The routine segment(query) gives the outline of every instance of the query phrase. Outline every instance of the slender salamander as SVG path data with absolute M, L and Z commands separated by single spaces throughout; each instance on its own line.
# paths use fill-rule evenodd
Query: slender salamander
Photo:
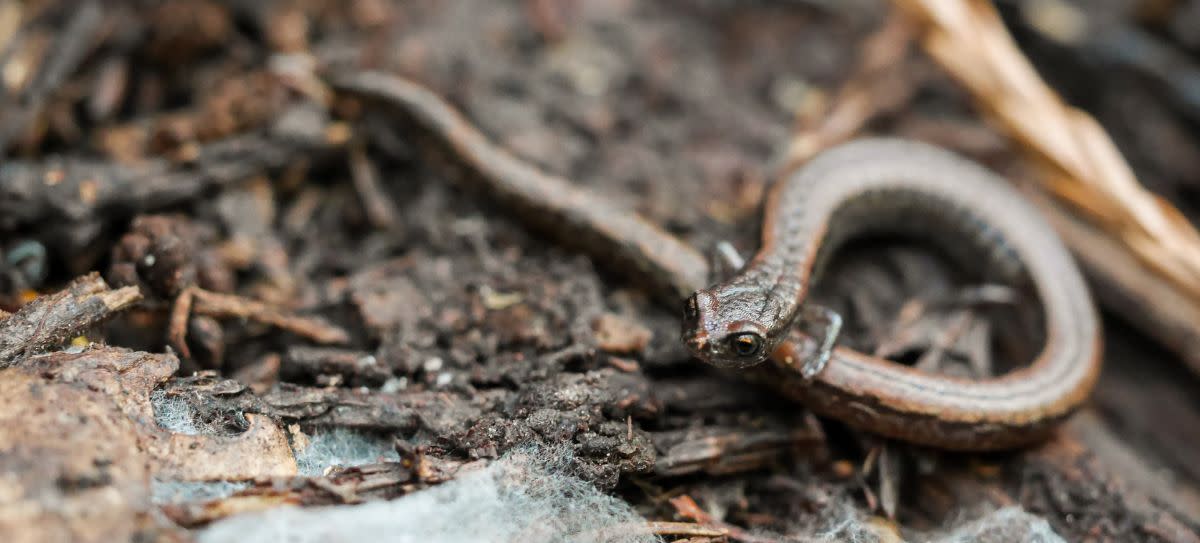
M 1099 374 L 1101 352 L 1098 320 L 1084 281 L 1068 252 L 1040 214 L 999 177 L 972 162 L 926 144 L 888 139 L 861 140 L 829 149 L 774 185 L 765 204 L 762 246 L 749 264 L 731 279 L 708 287 L 710 265 L 700 252 L 641 217 L 561 178 L 549 175 L 494 144 L 442 98 L 416 84 L 385 73 L 361 72 L 331 79 L 335 89 L 392 107 L 398 122 L 422 136 L 415 143 L 455 177 L 490 194 L 531 225 L 619 271 L 646 282 L 658 298 L 673 305 L 686 298 L 683 340 L 697 357 L 718 366 L 737 367 L 822 414 L 874 433 L 929 446 L 961 450 L 989 450 L 1016 447 L 1044 436 L 1086 400 Z M 806 312 L 805 298 L 824 258 L 853 237 L 892 232 L 908 233 L 935 243 L 971 269 L 984 269 L 988 278 L 1032 285 L 1044 309 L 1045 345 L 1031 365 L 998 377 L 975 380 L 928 374 L 894 362 L 802 335 L 795 321 Z

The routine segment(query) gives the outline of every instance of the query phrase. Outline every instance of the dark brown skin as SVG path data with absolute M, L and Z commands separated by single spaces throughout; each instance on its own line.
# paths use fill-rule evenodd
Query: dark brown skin
M 648 284 L 653 294 L 670 304 L 696 293 L 685 310 L 685 341 L 701 359 L 720 366 L 756 366 L 746 373 L 805 403 L 815 411 L 871 432 L 924 445 L 961 450 L 989 450 L 1015 447 L 1042 438 L 1086 400 L 1098 376 L 1100 353 L 1098 320 L 1081 276 L 1064 247 L 1038 213 L 998 177 L 971 162 L 927 145 L 893 140 L 865 140 L 829 150 L 774 187 L 765 207 L 762 247 L 748 267 L 732 280 L 704 290 L 710 267 L 698 251 L 644 219 L 562 179 L 544 173 L 499 148 L 442 99 L 420 86 L 389 74 L 365 72 L 333 80 L 339 90 L 390 105 L 407 128 L 427 136 L 419 142 L 434 161 L 454 170 L 462 181 L 490 194 L 537 228 Z M 992 379 L 967 380 L 929 374 L 846 348 L 835 348 L 827 365 L 812 379 L 803 378 L 798 367 L 815 352 L 815 340 L 797 332 L 793 324 L 823 258 L 851 237 L 896 230 L 936 242 L 967 266 L 986 269 L 987 278 L 1032 285 L 1045 310 L 1046 345 L 1031 366 Z M 739 356 L 729 334 L 756 333 L 762 343 L 749 356 Z

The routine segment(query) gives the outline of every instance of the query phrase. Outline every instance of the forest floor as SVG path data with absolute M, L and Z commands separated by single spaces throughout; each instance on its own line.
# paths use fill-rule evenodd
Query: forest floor
M 1105 312 L 1104 376 L 1089 406 L 1045 444 L 1005 454 L 954 454 L 882 442 L 689 358 L 679 341 L 678 314 L 604 266 L 542 238 L 498 202 L 458 186 L 412 151 L 414 135 L 387 129 L 386 112 L 357 109 L 303 75 L 338 68 L 390 71 L 427 85 L 513 154 L 632 209 L 703 250 L 727 239 L 746 254 L 754 251 L 762 195 L 798 121 L 820 115 L 855 67 L 862 44 L 885 22 L 884 2 L 574 1 L 272 2 L 186 0 L 143 8 L 139 2 L 29 3 L 26 22 L 0 56 L 24 61 L 28 76 L 5 69 L 0 106 L 0 250 L 0 309 L 15 314 L 0 321 L 0 442 L 0 472 L 11 474 L 0 495 L 0 527 L 36 541 L 66 534 L 103 541 L 113 534 L 185 541 L 228 515 L 286 504 L 331 505 L 413 496 L 538 445 L 561 471 L 615 497 L 666 539 L 761 541 L 937 539 L 1020 540 L 1048 527 L 1067 541 L 1200 541 L 1200 408 L 1196 374 L 1127 324 L 1138 316 Z M 1107 127 L 1144 182 L 1193 217 L 1200 216 L 1200 109 L 1133 65 L 1046 38 L 1035 12 L 1000 1 L 1019 41 L 1051 84 Z M 815 296 L 849 316 L 846 343 L 865 349 L 886 345 L 908 363 L 935 349 L 934 369 L 952 374 L 988 357 L 996 322 L 983 312 L 930 312 L 899 326 L 899 314 L 964 286 L 959 275 L 918 244 L 864 242 L 839 255 Z M 901 104 L 870 122 L 865 133 L 916 138 L 946 146 L 1015 178 L 1031 171 L 1011 142 L 980 119 L 967 94 L 916 49 L 894 73 Z M 1090 15 L 1144 28 L 1193 61 L 1200 57 L 1200 8 L 1181 7 L 1161 24 L 1127 15 L 1122 2 L 1101 2 Z M 936 344 L 953 325 L 962 329 L 948 346 Z M 0 7 L 0 46 L 11 13 Z M 995 525 L 963 524 L 984 516 Z

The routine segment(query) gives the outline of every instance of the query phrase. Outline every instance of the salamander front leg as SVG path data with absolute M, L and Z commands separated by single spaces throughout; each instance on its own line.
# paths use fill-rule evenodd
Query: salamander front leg
M 821 333 L 812 333 L 813 336 L 819 338 L 818 346 L 814 355 L 805 361 L 801 367 L 801 374 L 803 378 L 810 379 L 820 373 L 829 361 L 834 347 L 842 329 L 843 320 L 840 314 L 827 307 L 814 304 L 804 304 L 799 317 L 799 323 L 807 332 L 811 332 L 814 324 L 823 324 L 823 329 Z

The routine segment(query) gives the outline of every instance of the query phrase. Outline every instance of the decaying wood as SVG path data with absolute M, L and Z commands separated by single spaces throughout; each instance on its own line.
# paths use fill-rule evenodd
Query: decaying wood
M 3 446 L 0 463 L 4 492 L 0 500 L 0 533 L 6 534 L 6 540 L 17 542 L 58 541 L 94 542 L 137 539 L 186 540 L 179 529 L 157 522 L 150 497 L 151 464 L 146 461 L 138 436 L 137 425 L 105 392 L 76 383 L 48 380 L 31 370 L 10 368 L 0 372 L 0 442 Z
M 635 209 L 701 248 L 725 236 L 750 249 L 761 196 L 772 176 L 771 149 L 788 136 L 788 115 L 798 117 L 793 162 L 865 128 L 920 135 L 1002 166 L 1011 163 L 1004 140 L 972 118 L 952 118 L 968 104 L 910 51 L 914 34 L 939 52 L 934 27 L 895 16 L 881 27 L 870 3 L 648 3 L 499 5 L 494 19 L 445 3 L 358 2 L 311 11 L 303 4 L 185 0 L 138 12 L 101 1 L 45 13 L 39 4 L 0 3 L 0 153 L 0 251 L 32 235 L 72 270 L 89 270 L 108 255 L 110 290 L 93 274 L 0 318 L 0 375 L 0 500 L 0 531 L 86 540 L 104 533 L 163 541 L 231 515 L 289 505 L 340 505 L 395 498 L 460 477 L 530 442 L 571 449 L 573 474 L 615 493 L 652 521 L 619 526 L 619 534 L 655 533 L 671 541 L 793 541 L 809 535 L 799 524 L 834 517 L 879 540 L 915 539 L 996 507 L 1017 505 L 1046 519 L 1066 540 L 1197 541 L 1199 504 L 1184 438 L 1123 431 L 1112 415 L 1165 421 L 1133 385 L 1101 387 L 1099 404 L 1038 449 L 984 456 L 941 454 L 860 436 L 728 375 L 689 362 L 678 343 L 676 315 L 653 308 L 635 290 L 502 218 L 495 202 L 450 189 L 439 168 L 409 153 L 417 141 L 368 105 L 339 101 L 321 81 L 324 68 L 395 70 L 435 88 L 517 155 Z M 849 316 L 846 345 L 918 361 L 923 369 L 970 377 L 998 370 L 988 346 L 1014 342 L 971 303 L 935 257 L 908 248 L 853 251 L 813 294 Z M 1060 229 L 1101 283 L 1100 298 L 1196 366 L 1196 324 L 1186 287 L 1148 275 L 1146 264 L 1095 223 Z M 297 456 L 309 436 L 335 429 L 379 441 L 392 459 L 300 476 Z M 228 479 L 242 489 L 227 497 L 157 502 L 151 484 L 201 484 Z M 1144 244 L 1175 219 L 1152 203 L 1124 225 Z M 50 353 L 75 337 L 101 339 L 94 326 L 140 299 L 147 299 L 108 327 L 108 342 L 185 357 L 78 344 Z M 824 85 L 848 77 L 821 119 Z M 1163 474 L 1145 458 L 1148 448 L 1171 458 Z M 1105 212 L 1113 210 L 1066 189 L 1058 191 Z M 1183 430 L 1197 420 L 1189 413 L 1168 420 Z M 51 286 L 76 274 L 52 268 Z M 1140 360 L 1136 348 L 1116 363 Z
M 768 427 L 764 424 L 752 429 L 737 427 L 709 427 L 656 433 L 651 436 L 659 453 L 655 470 L 661 476 L 676 476 L 699 472 L 711 475 L 721 475 L 746 472 L 768 467 L 795 454 L 802 454 L 818 464 L 823 455 L 820 451 L 824 437 L 814 419 L 809 418 L 801 425 Z
M 142 299 L 136 287 L 128 287 L 112 290 L 97 274 L 93 273 L 75 280 L 61 291 L 37 298 L 0 322 L 0 367 L 11 366 L 19 357 L 38 354 L 84 333 Z
M 0 227 L 7 229 L 50 221 L 82 223 L 102 217 L 105 213 L 155 210 L 195 198 L 213 188 L 241 181 L 261 172 L 280 168 L 305 159 L 312 153 L 330 149 L 345 143 L 348 135 L 330 122 L 320 111 L 298 106 L 281 114 L 270 130 L 232 136 L 226 139 L 197 147 L 194 156 L 181 165 L 164 158 L 148 159 L 132 165 L 75 157 L 65 157 L 40 161 L 8 160 L 0 171 Z
M 0 475 L 7 487 L 0 500 L 0 531 L 19 541 L 102 541 L 143 538 L 170 541 L 186 537 L 175 528 L 158 521 L 151 502 L 149 484 L 156 469 L 151 456 L 162 436 L 157 432 L 149 399 L 150 391 L 179 368 L 174 357 L 117 349 L 93 348 L 71 353 L 63 352 L 22 357 L 0 373 L 0 426 Z

